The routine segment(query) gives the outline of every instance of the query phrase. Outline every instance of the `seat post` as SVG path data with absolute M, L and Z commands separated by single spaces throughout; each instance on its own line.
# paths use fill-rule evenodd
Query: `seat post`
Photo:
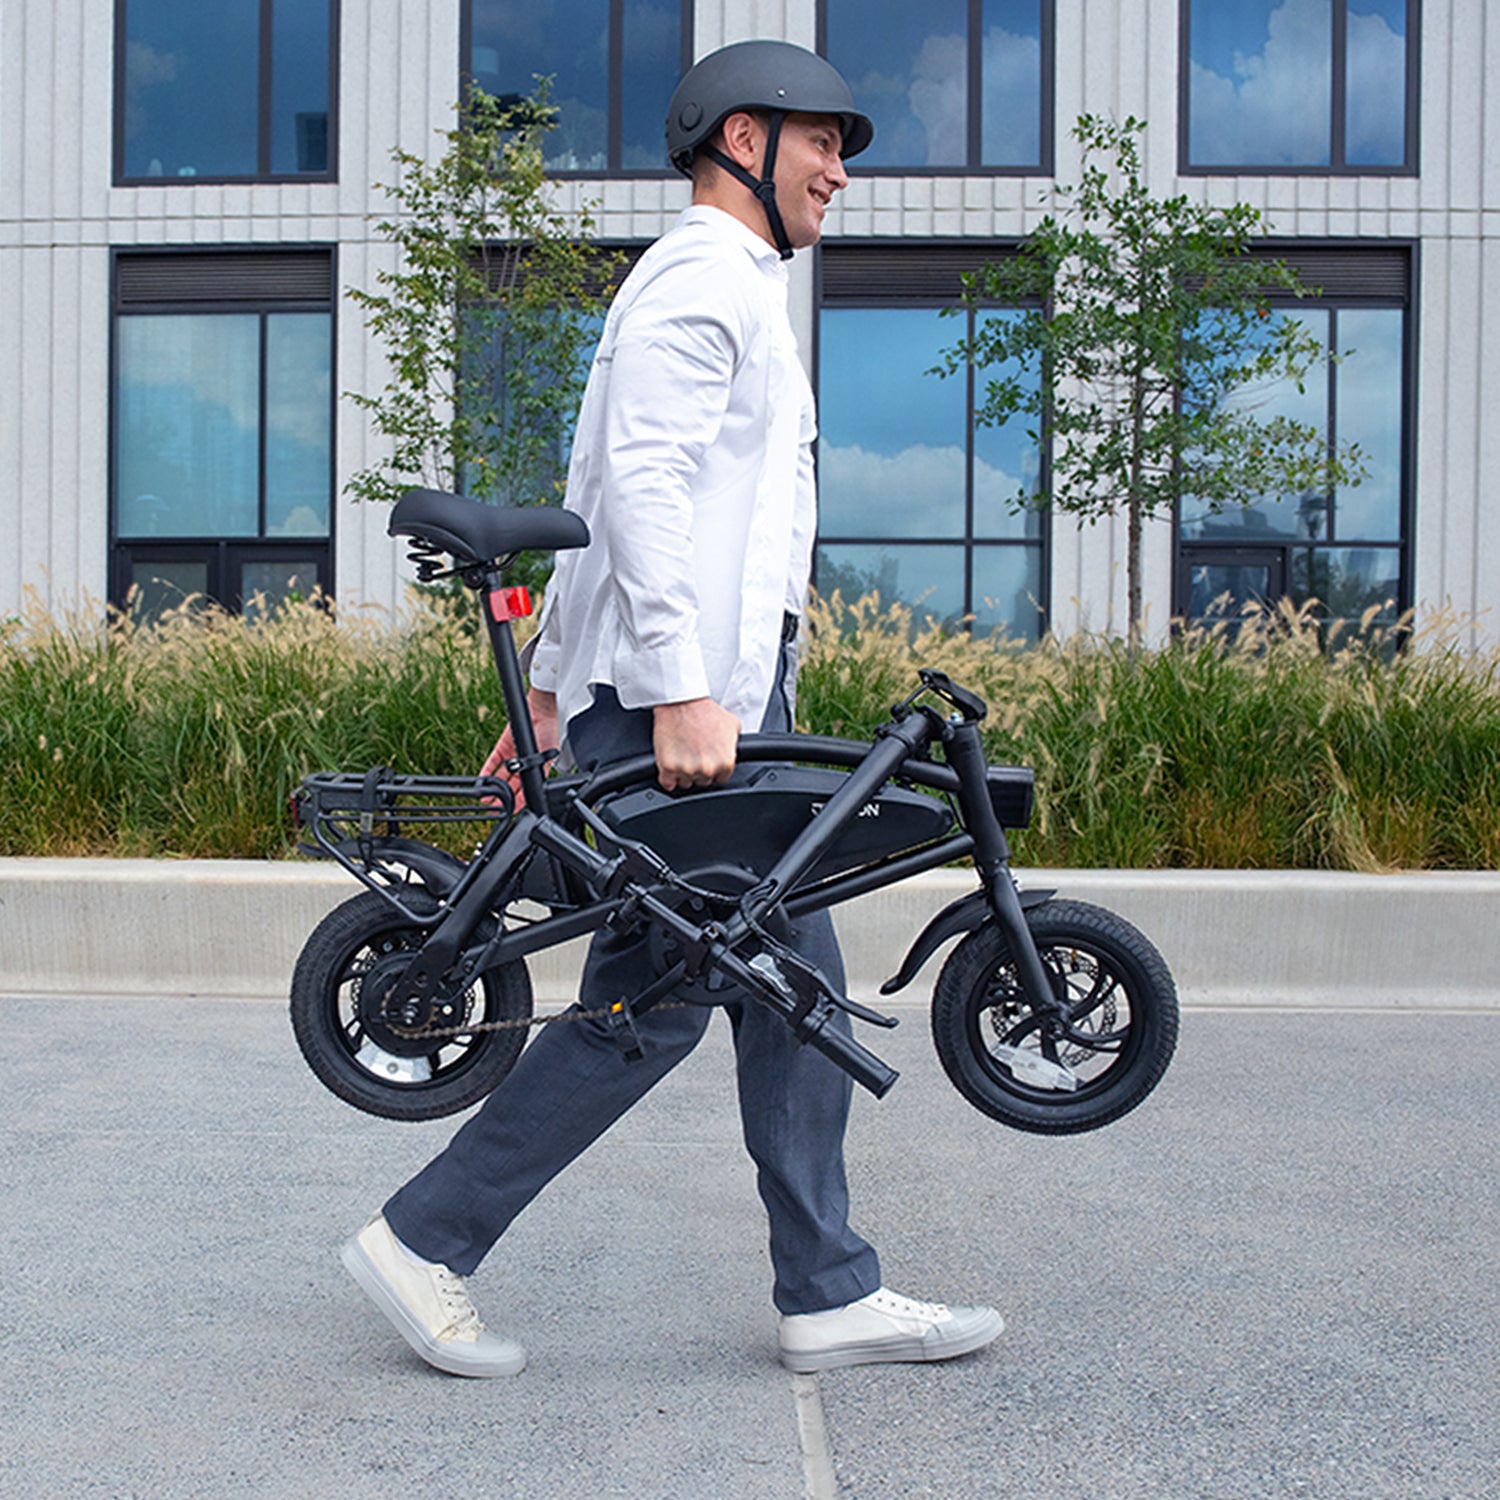
M 516 758 L 521 764 L 519 775 L 526 802 L 529 807 L 540 809 L 545 803 L 545 768 L 538 754 L 538 744 L 529 709 L 523 676 L 510 622 L 512 616 L 503 603 L 506 593 L 500 572 L 493 569 L 487 572 L 481 598 L 493 657 L 515 744 Z

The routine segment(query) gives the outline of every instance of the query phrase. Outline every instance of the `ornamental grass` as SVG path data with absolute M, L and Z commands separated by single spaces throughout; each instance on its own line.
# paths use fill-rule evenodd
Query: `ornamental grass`
M 915 686 L 918 665 L 939 667 L 989 701 L 986 736 L 992 759 L 1035 766 L 1039 793 L 1033 826 L 1015 836 L 1018 862 L 1037 866 L 1349 869 L 1368 870 L 1500 868 L 1500 657 L 1461 648 L 1461 622 L 1444 616 L 1397 634 L 1366 627 L 1331 635 L 1307 608 L 1224 620 L 1143 650 L 1091 634 L 1034 646 L 960 633 L 871 596 L 848 604 L 838 596 L 812 604 L 798 694 L 800 729 L 864 739 Z M 422 597 L 400 616 L 300 603 L 242 617 L 191 605 L 147 625 L 93 611 L 56 619 L 34 605 L 0 626 L 0 855 L 276 858 L 293 852 L 287 799 L 307 771 L 387 766 L 400 773 L 467 775 L 477 769 L 504 720 L 486 646 L 469 603 Z

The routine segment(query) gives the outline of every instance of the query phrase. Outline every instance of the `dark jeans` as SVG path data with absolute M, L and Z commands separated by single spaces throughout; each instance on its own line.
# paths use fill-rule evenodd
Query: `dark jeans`
M 645 1056 L 628 1061 L 608 1026 L 600 1021 L 563 1022 L 543 1028 L 509 1074 L 439 1156 L 389 1200 L 384 1212 L 396 1235 L 418 1254 L 468 1275 L 540 1190 L 693 1050 L 705 1032 L 712 1010 L 691 1006 L 648 1011 L 638 1022 Z M 784 1314 L 816 1311 L 857 1300 L 881 1285 L 876 1252 L 850 1228 L 842 1148 L 852 1088 L 846 1075 L 816 1051 L 797 1042 L 786 1024 L 763 1007 L 745 1000 L 725 1005 L 733 1029 L 742 1129 L 769 1221 L 775 1305 Z M 650 751 L 651 712 L 623 710 L 612 692 L 601 689 L 593 706 L 569 724 L 569 745 L 582 768 Z M 580 1007 L 589 1011 L 642 992 L 654 976 L 644 937 L 605 931 L 595 938 L 584 966 Z M 824 911 L 793 925 L 792 944 L 841 987 L 845 978 L 830 918 Z M 795 646 L 788 646 L 762 730 L 790 729 Z

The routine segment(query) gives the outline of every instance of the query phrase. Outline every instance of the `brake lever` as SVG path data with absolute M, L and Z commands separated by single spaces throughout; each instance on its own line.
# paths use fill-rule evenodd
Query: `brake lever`
M 773 984 L 779 984 L 803 1006 L 815 1005 L 821 1000 L 866 1023 L 889 1029 L 899 1026 L 899 1019 L 876 1011 L 839 992 L 816 967 L 761 931 L 762 952 L 747 962 Z

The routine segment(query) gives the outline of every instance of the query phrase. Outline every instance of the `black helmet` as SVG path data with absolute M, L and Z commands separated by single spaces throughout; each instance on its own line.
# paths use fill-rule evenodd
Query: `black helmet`
M 674 93 L 667 112 L 666 139 L 669 159 L 681 173 L 690 174 L 694 157 L 701 152 L 748 187 L 763 204 L 777 249 L 784 259 L 793 254 L 775 199 L 774 169 L 781 126 L 789 112 L 835 116 L 841 123 L 840 155 L 848 159 L 868 147 L 873 137 L 873 126 L 867 116 L 855 109 L 847 82 L 826 60 L 799 46 L 781 41 L 757 40 L 731 44 L 704 57 L 686 73 Z M 758 179 L 708 142 L 726 118 L 738 111 L 766 111 L 770 118 L 764 161 Z
M 847 159 L 866 149 L 874 135 L 869 118 L 855 109 L 849 85 L 831 64 L 807 49 L 782 41 L 756 40 L 731 44 L 704 57 L 684 75 L 671 100 L 665 127 L 669 160 L 680 172 L 688 175 L 694 155 L 730 114 L 743 109 L 821 114 L 839 117 L 842 131 L 841 155 Z

